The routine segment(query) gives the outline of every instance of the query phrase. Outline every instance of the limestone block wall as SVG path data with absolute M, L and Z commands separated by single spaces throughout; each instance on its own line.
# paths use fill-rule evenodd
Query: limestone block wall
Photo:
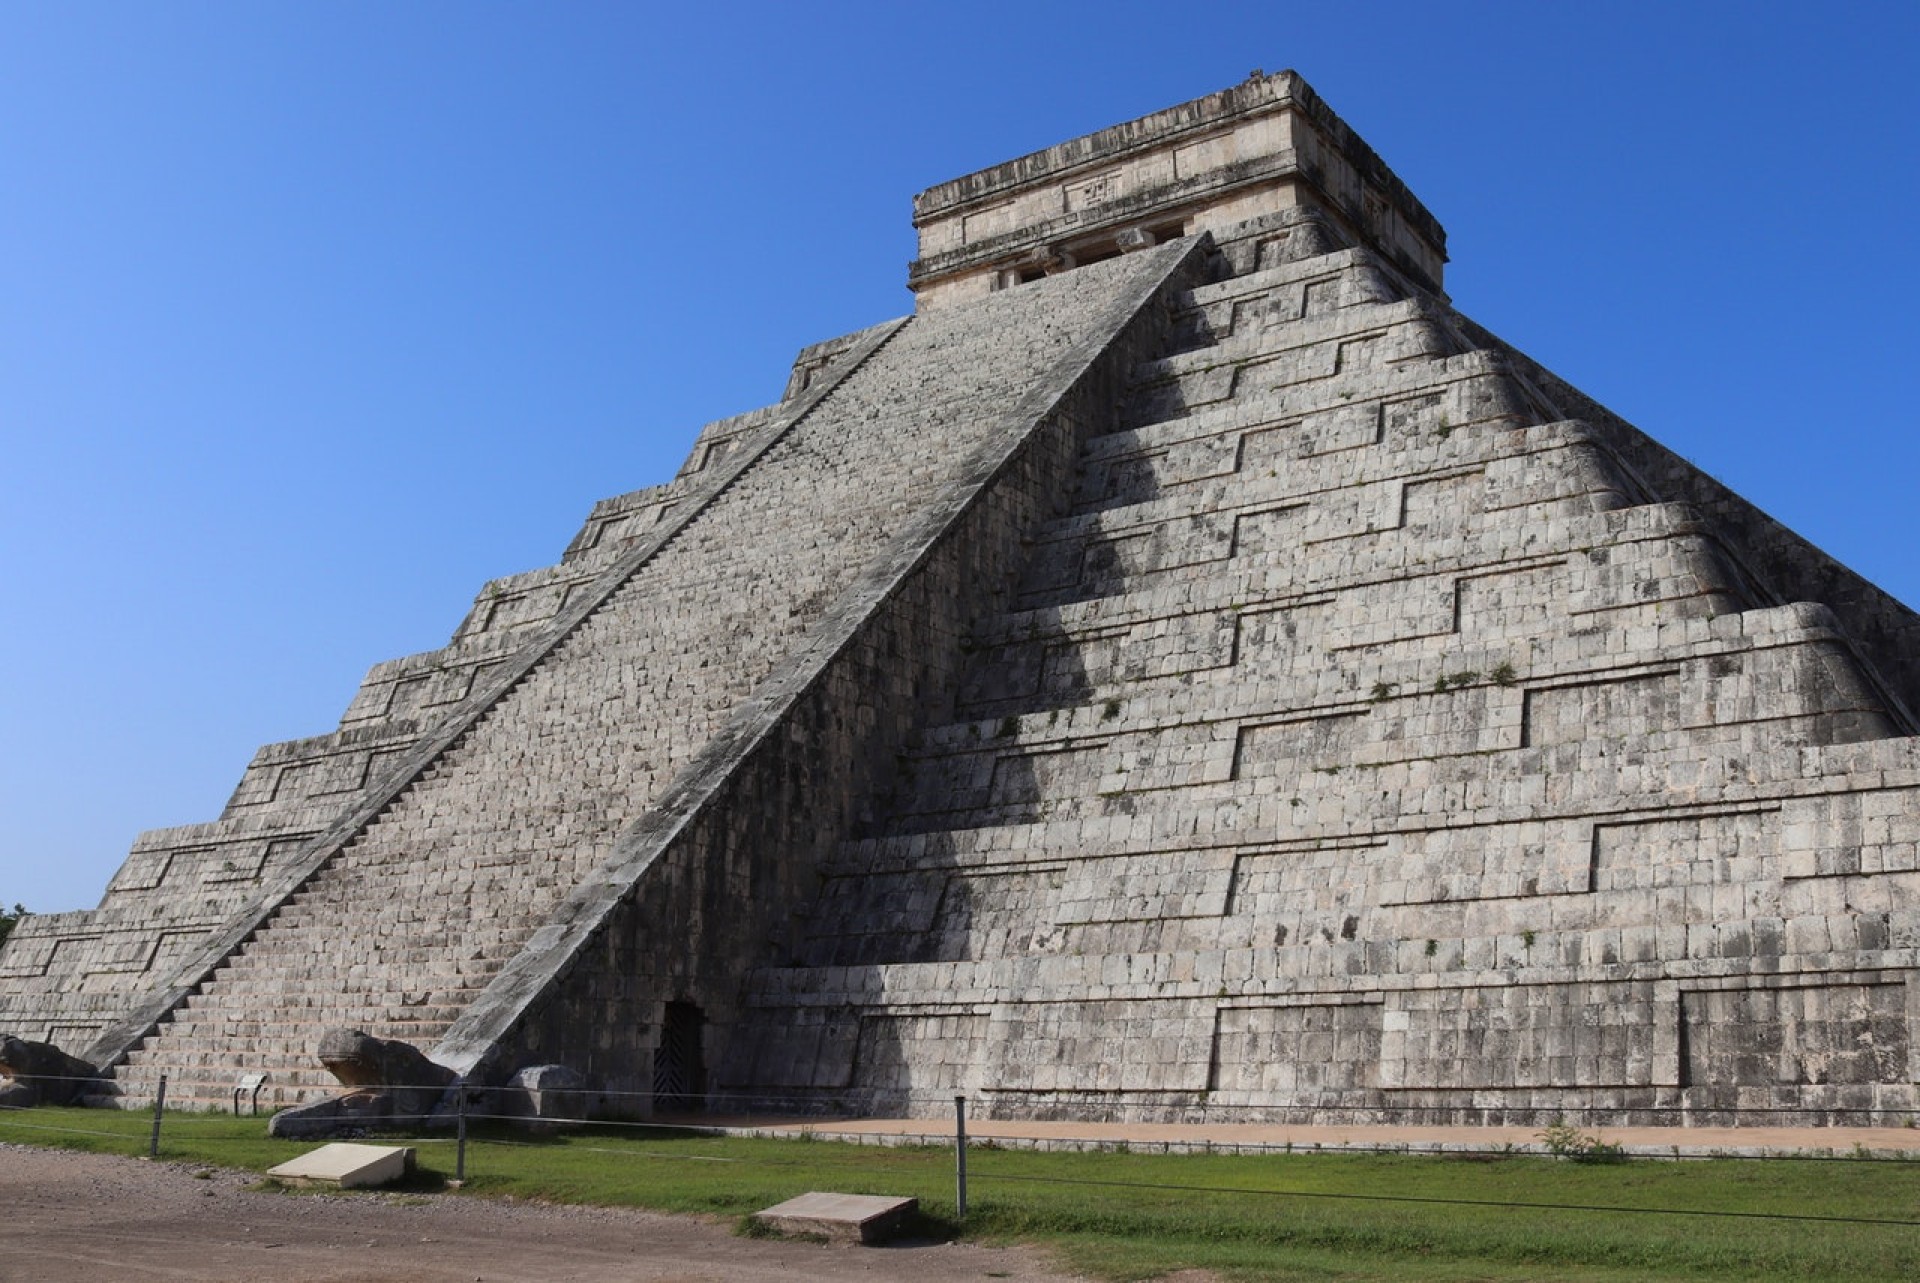
M 908 273 L 921 310 L 972 301 L 1040 270 L 1054 271 L 1116 252 L 1121 232 L 1161 237 L 1223 230 L 1284 207 L 1313 207 L 1427 287 L 1438 291 L 1446 258 L 1444 232 L 1438 222 L 1368 146 L 1294 72 L 1252 77 L 1239 86 L 946 182 L 918 194 L 913 205 L 920 252 Z
M 1818 601 L 1833 609 L 1855 645 L 1863 649 L 1870 676 L 1885 683 L 1880 694 L 1899 709 L 1905 734 L 1920 728 L 1913 715 L 1920 698 L 1920 616 L 1718 482 L 1523 355 L 1505 349 L 1539 403 L 1582 416 L 1594 424 L 1620 472 L 1633 478 L 1647 492 L 1692 505 L 1709 523 L 1738 570 L 1772 601 Z M 1493 336 L 1455 313 L 1452 324 L 1475 341 L 1505 347 Z
M 290 868 L 342 806 L 418 735 L 411 725 L 360 730 L 264 747 L 254 759 L 218 821 L 142 833 L 94 910 L 34 916 L 22 922 L 0 955 L 0 1028 L 76 1050 L 85 1048 L 146 992 L 181 966 L 209 937 L 256 898 L 262 883 Z
M 1127 400 L 1081 453 L 1075 507 L 1039 530 L 1010 608 L 975 623 L 954 717 L 922 725 L 874 819 L 836 849 L 798 935 L 750 978 L 742 1018 L 758 1030 L 752 1058 L 728 1063 L 727 1091 L 886 1108 L 963 1089 L 1002 1112 L 1539 1118 L 1586 1108 L 1668 1122 L 1710 1117 L 1888 1118 L 1915 1105 L 1909 1010 L 1920 925 L 1908 816 L 1920 813 L 1915 742 L 1868 625 L 1901 612 L 1801 600 L 1799 590 L 1839 581 L 1785 542 L 1753 549 L 1758 523 L 1666 468 L 1628 433 L 1328 227 L 1294 210 L 1222 238 L 1230 278 L 1192 290 L 1176 354 L 1138 364 Z

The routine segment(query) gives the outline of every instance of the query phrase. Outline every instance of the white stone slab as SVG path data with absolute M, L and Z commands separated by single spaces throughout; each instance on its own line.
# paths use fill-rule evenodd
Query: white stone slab
M 342 1188 L 378 1187 L 400 1179 L 413 1167 L 415 1150 L 411 1147 L 388 1147 L 349 1143 L 330 1143 L 270 1170 L 269 1177 L 292 1182 L 337 1185 Z
M 866 1244 L 882 1242 L 894 1235 L 917 1208 L 917 1199 L 820 1192 L 809 1192 L 757 1213 L 754 1220 L 785 1233 L 816 1233 L 838 1241 L 856 1241 Z

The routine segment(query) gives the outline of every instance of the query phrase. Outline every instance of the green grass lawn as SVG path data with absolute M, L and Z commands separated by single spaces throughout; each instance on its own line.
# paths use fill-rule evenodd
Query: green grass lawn
M 1254 1156 L 1044 1153 L 978 1147 L 970 1152 L 969 1238 L 1044 1244 L 1074 1268 L 1115 1280 L 1146 1279 L 1181 1268 L 1209 1268 L 1230 1279 L 1607 1280 L 1649 1279 L 1912 1280 L 1920 1277 L 1920 1162 L 1711 1160 L 1582 1164 L 1529 1156 L 1469 1158 L 1335 1154 Z M 729 1138 L 608 1127 L 546 1140 L 497 1131 L 475 1136 L 468 1148 L 466 1195 L 635 1206 L 736 1218 L 809 1189 L 917 1196 L 933 1232 L 954 1230 L 953 1155 L 945 1149 L 864 1147 L 823 1141 Z M 266 1138 L 264 1120 L 180 1113 L 164 1121 L 162 1158 L 262 1170 L 310 1147 Z M 46 1110 L 0 1113 L 0 1140 L 144 1154 L 151 1116 L 110 1111 Z M 421 1159 L 429 1174 L 452 1175 L 453 1147 L 438 1138 L 422 1142 Z

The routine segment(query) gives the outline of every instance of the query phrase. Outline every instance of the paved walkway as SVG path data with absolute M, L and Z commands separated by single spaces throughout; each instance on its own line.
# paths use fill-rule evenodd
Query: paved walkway
M 1337 1150 L 1430 1152 L 1545 1151 L 1539 1126 L 1456 1126 L 1132 1123 L 969 1119 L 966 1128 L 971 1142 L 1043 1149 L 1088 1149 L 1121 1146 L 1159 1152 L 1249 1152 Z M 1814 1155 L 1827 1156 L 1920 1157 L 1920 1129 L 1902 1127 L 1632 1126 L 1580 1128 L 1635 1155 L 1682 1157 Z M 809 1135 L 872 1144 L 946 1144 L 954 1139 L 953 1118 L 843 1119 L 706 1116 L 698 1124 L 729 1134 L 771 1136 Z

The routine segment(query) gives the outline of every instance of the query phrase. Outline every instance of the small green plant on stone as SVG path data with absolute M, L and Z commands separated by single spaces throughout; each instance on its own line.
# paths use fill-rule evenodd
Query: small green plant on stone
M 1525 929 L 1521 934 L 1523 945 L 1526 950 L 1531 950 L 1535 943 L 1536 937 L 1535 931 L 1531 929 Z
M 1625 1155 L 1621 1144 L 1605 1142 L 1597 1134 L 1585 1132 L 1557 1117 L 1539 1133 L 1540 1142 L 1553 1156 L 1580 1163 L 1602 1163 L 1624 1161 Z
M 1438 953 L 1438 942 L 1434 939 L 1430 938 L 1425 941 L 1424 956 L 1428 958 L 1433 958 Z
M 1515 684 L 1517 680 L 1517 674 L 1512 664 L 1504 661 L 1493 669 L 1490 675 L 1493 682 L 1498 686 L 1509 687 Z
M 1381 703 L 1392 697 L 1397 689 L 1397 683 L 1378 681 L 1372 685 L 1370 698 L 1372 703 Z
M 1102 721 L 1111 720 L 1120 717 L 1121 707 L 1121 701 L 1117 699 L 1110 699 L 1103 706 Z
M 1010 738 L 1018 734 L 1020 727 L 1019 718 L 1014 715 L 1009 715 L 1002 718 L 998 725 L 995 738 Z
M 22 904 L 16 903 L 10 911 L 0 906 L 0 943 L 4 943 L 16 925 L 29 914 Z

